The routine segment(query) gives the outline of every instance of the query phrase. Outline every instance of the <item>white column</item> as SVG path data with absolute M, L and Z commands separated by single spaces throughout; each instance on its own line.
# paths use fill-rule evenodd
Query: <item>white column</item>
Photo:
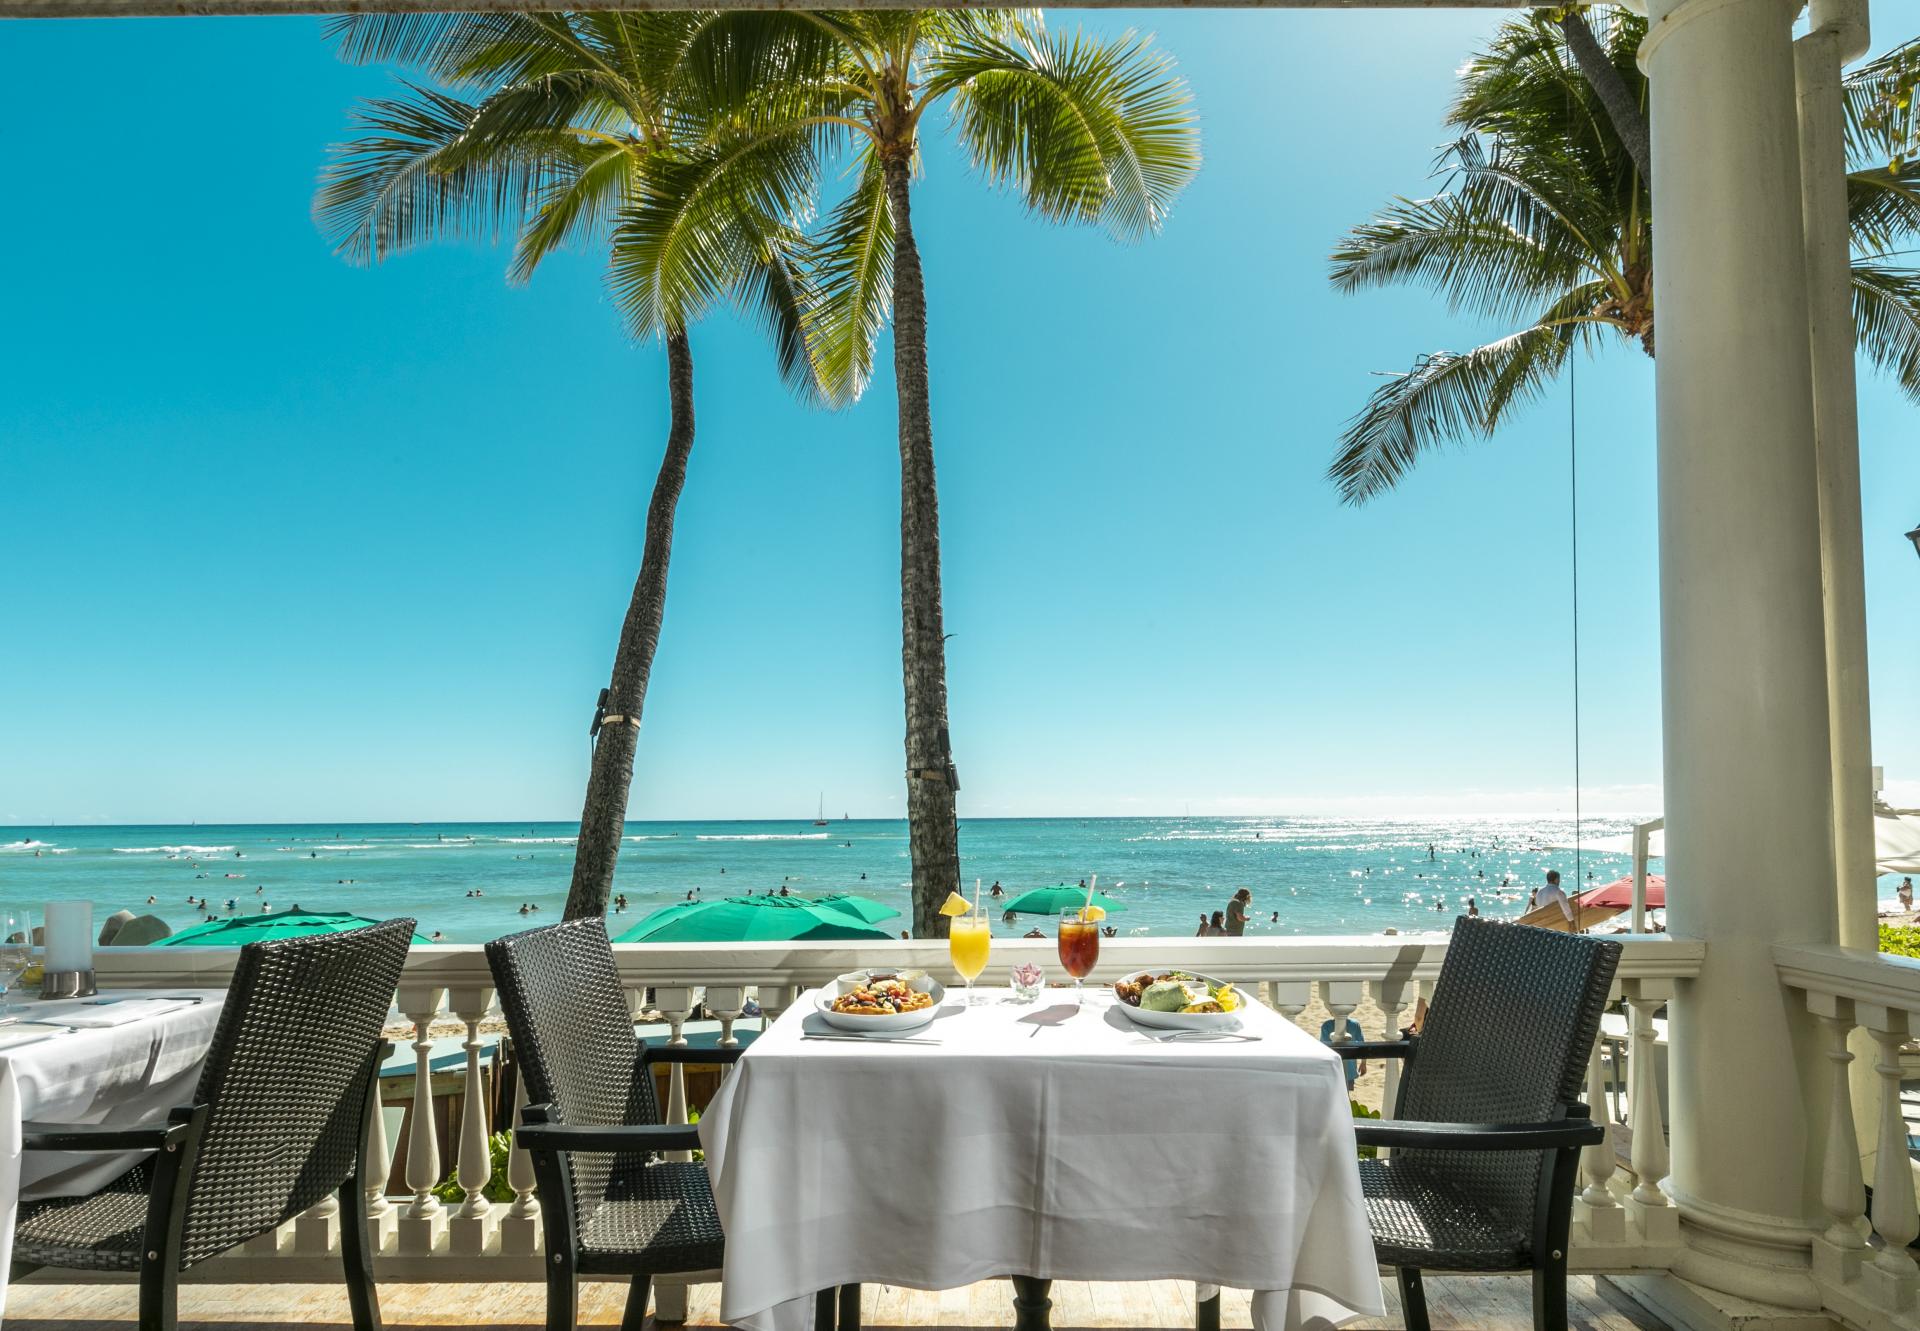
M 1708 941 L 1702 973 L 1676 996 L 1670 1028 L 1674 1193 L 1689 1231 L 1676 1270 L 1704 1286 L 1796 1308 L 1820 1306 L 1809 1263 L 1817 1195 L 1802 1058 L 1815 1048 L 1805 1008 L 1782 997 L 1769 950 L 1776 941 L 1832 942 L 1834 892 L 1826 672 L 1808 310 L 1791 29 L 1793 0 L 1655 0 L 1639 60 L 1650 76 L 1654 198 L 1660 219 L 1655 277 L 1665 795 L 1671 932 Z M 1652 1125 L 1635 1121 L 1635 1145 Z
M 483 1192 L 492 1176 L 491 1139 L 479 1028 L 492 1004 L 493 992 L 489 986 L 464 986 L 449 989 L 449 1008 L 466 1024 L 464 1087 L 456 1179 L 466 1195 L 449 1224 L 450 1250 L 474 1256 L 485 1252 L 498 1219 Z
M 446 1215 L 444 1206 L 431 1192 L 441 1179 L 441 1164 L 435 1128 L 432 1095 L 430 1023 L 438 1010 L 445 990 L 426 986 L 403 986 L 398 993 L 398 1007 L 415 1028 L 416 1079 L 407 1142 L 406 1182 L 414 1197 L 402 1210 L 399 1222 L 399 1249 L 406 1253 L 435 1251 L 445 1236 Z
M 1869 702 L 1854 333 L 1850 280 L 1851 261 L 1842 98 L 1842 64 L 1866 53 L 1868 42 L 1866 0 L 1814 0 L 1811 30 L 1795 43 L 1811 339 L 1828 676 L 1835 845 L 1839 890 L 1838 942 L 1877 951 Z

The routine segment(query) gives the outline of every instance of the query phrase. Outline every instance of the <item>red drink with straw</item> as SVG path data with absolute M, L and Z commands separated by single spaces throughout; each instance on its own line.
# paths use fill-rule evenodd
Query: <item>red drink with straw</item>
M 1058 954 L 1062 964 L 1075 981 L 1077 1003 L 1083 1004 L 1082 981 L 1094 968 L 1098 960 L 1101 936 L 1099 919 L 1103 913 L 1079 908 L 1063 912 L 1058 925 Z

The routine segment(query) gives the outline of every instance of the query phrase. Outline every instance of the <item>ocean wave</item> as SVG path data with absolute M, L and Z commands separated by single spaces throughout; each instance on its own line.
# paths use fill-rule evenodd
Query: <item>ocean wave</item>
M 230 852 L 236 848 L 232 845 L 216 846 L 164 845 L 155 847 L 113 848 L 115 853 L 132 854 L 209 855 Z
M 826 833 L 812 833 L 796 834 L 701 834 L 695 838 L 700 841 L 741 842 L 827 840 L 830 834 Z
M 632 835 L 622 838 L 626 841 L 633 842 L 641 842 L 655 840 L 678 839 L 679 833 L 671 834 Z
M 315 848 L 342 851 L 370 850 L 380 848 L 376 845 L 371 843 L 318 843 Z
M 54 844 L 31 839 L 0 844 L 0 851 L 27 851 L 51 849 Z
M 473 843 L 466 841 L 438 841 L 433 843 L 403 843 L 405 848 L 418 849 L 441 849 L 456 848 L 471 849 Z
M 508 837 L 499 839 L 503 844 L 574 844 L 578 837 L 568 836 L 566 837 Z

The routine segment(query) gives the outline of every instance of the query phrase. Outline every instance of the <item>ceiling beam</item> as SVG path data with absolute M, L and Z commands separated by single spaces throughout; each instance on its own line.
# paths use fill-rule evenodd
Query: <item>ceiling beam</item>
M 105 18 L 346 14 L 361 12 L 463 12 L 541 10 L 559 7 L 547 0 L 305 0 L 0 0 L 0 18 Z M 1532 7 L 1514 0 L 1173 0 L 1068 0 L 1048 8 L 1075 9 L 1515 9 Z M 614 10 L 725 8 L 777 9 L 811 7 L 771 0 L 748 4 L 731 4 L 719 0 L 594 0 L 583 8 Z M 910 0 L 839 0 L 831 7 L 889 9 L 917 6 Z M 959 0 L 937 8 L 999 8 L 1005 5 L 987 0 Z

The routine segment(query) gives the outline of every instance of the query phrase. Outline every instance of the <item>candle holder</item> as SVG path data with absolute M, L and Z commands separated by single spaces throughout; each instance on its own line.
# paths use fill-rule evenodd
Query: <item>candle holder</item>
M 62 971 L 46 970 L 42 976 L 40 995 L 42 999 L 59 999 L 94 996 L 97 992 L 94 970 L 90 969 Z

